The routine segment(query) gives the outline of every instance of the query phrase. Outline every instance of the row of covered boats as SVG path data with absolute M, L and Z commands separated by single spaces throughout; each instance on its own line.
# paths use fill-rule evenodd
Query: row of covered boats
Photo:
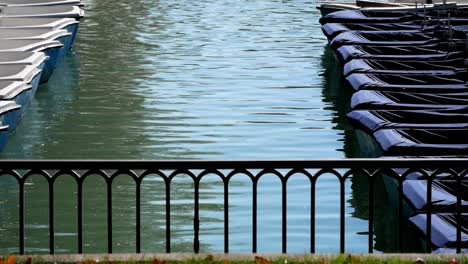
M 347 116 L 354 126 L 365 131 L 375 139 L 386 156 L 425 157 L 468 157 L 468 7 L 445 3 L 440 5 L 435 4 L 428 8 L 422 6 L 412 9 L 396 10 L 349 10 L 330 13 L 321 18 L 322 30 L 343 67 L 343 76 L 355 92 L 351 99 L 351 111 Z M 426 232 L 427 216 L 425 212 L 430 204 L 434 213 L 431 217 L 432 233 L 430 240 L 433 247 L 444 252 L 452 250 L 456 245 L 457 233 L 456 222 L 462 223 L 462 248 L 468 248 L 468 198 L 465 193 L 468 181 L 465 176 L 461 181 L 462 187 L 455 177 L 449 174 L 438 174 L 429 187 L 426 175 L 414 173 L 407 176 L 403 184 L 405 199 L 412 212 L 410 220 L 422 233 Z M 460 219 L 456 218 L 457 198 L 462 195 L 462 214 Z M 431 189 L 431 201 L 427 201 L 427 189 Z M 428 170 L 428 175 L 434 171 Z
M 0 0 L 0 151 L 4 148 L 10 135 L 15 129 L 24 114 L 29 102 L 34 96 L 40 85 L 48 81 L 57 66 L 72 47 L 77 33 L 79 22 L 84 14 L 82 0 Z

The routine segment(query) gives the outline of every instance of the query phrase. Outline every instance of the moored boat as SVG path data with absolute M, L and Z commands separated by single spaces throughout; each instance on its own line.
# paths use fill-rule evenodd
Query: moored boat
M 407 128 L 400 128 L 396 129 L 381 129 L 372 134 L 383 151 L 388 155 L 402 155 L 425 156 L 462 155 L 468 155 L 468 137 L 466 137 L 468 129 L 464 128 L 456 128 L 452 129 L 448 128 L 431 129 Z
M 0 65 L 0 80 L 7 81 L 18 81 L 23 82 L 32 86 L 32 91 L 30 97 L 34 97 L 36 91 L 39 84 L 39 81 L 41 77 L 42 70 L 35 65 Z
M 363 90 L 355 93 L 351 99 L 351 107 L 354 109 L 377 109 L 381 110 L 386 109 L 390 110 L 407 109 L 444 109 L 448 107 L 464 107 L 468 105 L 468 93 L 451 93 L 447 94 L 443 93 L 422 93 L 400 92 L 387 91 L 367 90 Z
M 466 67 L 464 58 L 457 58 L 457 59 L 434 61 L 404 60 L 403 61 L 397 60 L 360 59 L 351 60 L 343 66 L 343 75 L 347 76 L 354 73 L 364 73 L 387 74 L 417 74 L 419 75 L 428 74 L 432 75 L 437 74 L 453 74 L 456 72 L 463 71 Z
M 432 181 L 431 186 L 432 191 L 430 204 L 433 211 L 436 212 L 452 212 L 456 210 L 458 190 L 457 192 L 457 181 L 455 180 L 441 179 L 439 178 Z M 407 180 L 403 182 L 403 191 L 405 196 L 411 207 L 415 210 L 427 210 L 429 204 L 427 198 L 428 180 Z M 462 191 L 461 195 L 462 203 L 462 210 L 466 212 L 468 211 L 468 193 Z M 462 189 L 468 188 L 468 178 L 465 178 L 460 181 Z
M 80 7 L 71 5 L 63 5 L 59 6 L 45 6 L 23 7 L 18 7 L 0 6 L 0 18 L 16 17 L 27 18 L 74 18 L 78 20 L 84 16 L 84 11 Z
M 443 93 L 453 93 L 468 92 L 468 85 L 467 81 L 468 77 L 466 70 L 465 70 L 451 74 L 441 74 L 437 75 L 421 74 L 400 74 L 402 75 L 384 74 L 358 73 L 352 74 L 345 78 L 347 81 L 354 90 L 369 90 L 392 91 L 402 91 L 428 93 L 436 92 Z
M 28 106 L 32 91 L 32 86 L 23 82 L 19 81 L 0 81 L 0 101 L 14 101 L 18 105 L 22 107 L 18 110 L 20 111 L 15 112 L 8 116 L 8 120 L 6 122 L 10 125 L 10 130 L 15 130 L 16 126 L 24 114 Z
M 452 18 L 468 18 L 468 8 L 465 6 L 459 6 L 455 5 L 445 5 L 447 6 L 436 5 L 434 8 L 422 7 L 418 9 L 406 10 L 390 9 L 374 10 L 376 9 L 347 10 L 334 12 L 322 17 L 319 21 L 322 25 L 328 23 L 399 23 L 427 19 L 435 19 L 447 17 L 449 13 Z
M 45 82 L 49 79 L 53 72 L 57 63 L 61 50 L 63 46 L 59 41 L 43 40 L 0 40 L 0 52 L 23 51 L 40 52 L 44 52 L 48 58 L 44 66 L 40 82 Z
M 468 106 L 464 107 L 430 110 L 355 110 L 348 113 L 347 117 L 354 125 L 359 127 L 368 132 L 372 133 L 378 130 L 383 129 L 410 128 L 425 128 L 429 129 L 434 128 L 468 128 Z
M 370 46 L 419 46 L 435 44 L 449 41 L 449 35 L 448 31 L 438 29 L 430 32 L 414 32 L 396 31 L 372 32 L 350 31 L 341 33 L 330 41 L 330 46 L 335 49 L 341 46 L 347 45 Z M 466 34 L 464 30 L 468 29 L 468 26 L 457 26 L 451 33 L 451 39 L 454 41 L 462 42 L 466 40 Z
M 412 21 L 401 23 L 385 23 L 381 24 L 377 23 L 357 23 L 359 24 L 351 23 L 329 23 L 325 24 L 321 27 L 324 34 L 330 41 L 336 36 L 341 33 L 352 31 L 365 32 L 382 32 L 386 31 L 411 32 L 429 32 L 441 28 L 448 23 L 448 19 L 437 19 L 435 20 L 420 20 Z M 461 25 L 468 25 L 468 18 L 466 19 L 450 19 L 450 23 L 452 26 Z
M 431 228 L 432 232 L 429 240 L 434 247 L 439 248 L 456 248 L 457 244 L 457 215 L 454 213 L 442 213 L 440 214 L 431 214 L 431 221 L 432 225 Z M 414 224 L 424 235 L 427 235 L 427 214 L 421 213 L 410 218 L 410 222 Z M 468 224 L 468 214 L 463 213 L 461 216 L 461 222 L 459 223 L 461 227 L 461 247 L 466 249 L 468 246 L 468 232 L 467 228 Z
M 85 5 L 80 1 L 82 0 L 0 0 L 0 7 L 1 5 L 8 6 L 30 7 L 37 6 L 48 6 L 67 5 L 72 5 L 81 6 Z
M 44 28 L 28 28 L 30 29 L 22 28 L 15 28 L 13 29 L 0 29 L 0 42 L 2 39 L 23 40 L 47 40 L 58 41 L 63 44 L 63 48 L 61 48 L 56 63 L 59 63 L 70 49 L 72 40 L 72 34 L 66 30 L 59 29 L 57 30 L 51 30 Z
M 25 82 L 32 86 L 33 96 L 37 90 L 37 89 L 42 78 L 42 73 L 45 67 L 46 61 L 48 59 L 43 52 L 21 52 L 15 51 L 17 52 L 0 52 L 0 66 L 5 65 L 13 65 L 13 66 L 17 65 L 21 66 L 28 65 L 36 68 L 41 70 L 41 75 L 37 76 L 30 82 Z M 17 102 L 18 104 L 23 105 L 23 102 Z
M 0 29 L 33 29 L 38 28 L 50 30 L 50 31 L 63 29 L 67 31 L 72 34 L 69 45 L 68 46 L 72 47 L 78 30 L 79 23 L 76 19 L 70 18 L 0 18 Z
M 12 119 L 8 116 L 12 115 L 20 109 L 20 106 L 15 103 L 16 102 L 10 101 L 0 101 L 0 152 L 3 150 L 7 143 L 9 135 L 13 130 L 7 123 Z
M 456 59 L 465 57 L 465 42 L 453 43 L 444 42 L 428 45 L 415 47 L 411 46 L 370 46 L 347 45 L 339 47 L 336 52 L 338 58 L 343 64 L 353 59 L 368 59 L 391 60 L 445 60 Z

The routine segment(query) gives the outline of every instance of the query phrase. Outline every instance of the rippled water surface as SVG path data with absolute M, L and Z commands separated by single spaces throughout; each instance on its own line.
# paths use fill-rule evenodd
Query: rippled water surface
M 368 156 L 376 149 L 359 148 L 356 135 L 344 119 L 349 103 L 349 88 L 342 87 L 335 61 L 320 30 L 315 1 L 294 0 L 286 1 L 275 0 L 237 1 L 216 0 L 198 1 L 176 0 L 86 0 L 87 18 L 82 21 L 75 49 L 59 67 L 50 82 L 42 87 L 1 157 L 5 159 L 308 159 L 321 159 Z M 326 176 L 317 182 L 317 252 L 337 252 L 339 248 L 339 191 L 337 179 Z M 164 190 L 161 180 L 154 176 L 144 180 L 142 199 L 142 242 L 144 252 L 165 251 Z M 267 177 L 259 182 L 259 252 L 277 252 L 281 250 L 281 192 L 278 179 Z M 288 185 L 288 252 L 309 253 L 310 199 L 310 183 L 304 178 L 296 177 Z M 215 177 L 209 177 L 201 183 L 201 246 L 203 251 L 223 251 L 223 198 L 221 184 Z M 47 188 L 43 179 L 32 177 L 26 187 L 26 246 L 28 252 L 46 252 L 48 247 Z M 246 177 L 233 179 L 230 185 L 230 248 L 234 253 L 251 251 L 251 185 Z M 85 252 L 102 252 L 106 250 L 105 185 L 96 176 L 85 181 Z M 77 252 L 76 215 L 76 186 L 71 179 L 63 178 L 55 184 L 56 209 L 56 252 Z M 172 251 L 191 251 L 193 236 L 193 188 L 187 179 L 177 179 L 172 186 Z M 134 229 L 134 184 L 127 178 L 121 177 L 114 184 L 114 252 L 132 252 L 135 246 Z M 347 251 L 362 252 L 367 250 L 367 211 L 363 209 L 367 202 L 366 184 L 352 179 L 346 186 Z M 13 237 L 17 235 L 17 188 L 13 181 L 2 179 L 6 198 L 0 202 L 0 237 Z M 379 240 L 376 236 L 376 247 L 381 250 L 393 246 L 388 232 Z M 0 251 L 16 252 L 17 240 L 1 240 Z

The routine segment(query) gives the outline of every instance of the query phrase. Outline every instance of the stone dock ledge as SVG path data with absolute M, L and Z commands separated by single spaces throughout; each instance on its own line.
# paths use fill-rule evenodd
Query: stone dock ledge
M 34 262 L 55 263 L 76 263 L 89 261 L 102 262 L 140 262 L 157 260 L 176 261 L 203 260 L 208 258 L 213 260 L 244 261 L 254 261 L 256 257 L 260 257 L 270 260 L 282 260 L 313 261 L 318 261 L 337 258 L 340 254 L 325 254 L 321 255 L 299 254 L 231 254 L 214 253 L 212 254 L 207 253 L 201 254 L 184 253 L 156 254 L 147 253 L 143 254 L 74 254 L 52 255 L 25 255 L 17 257 L 18 262 L 25 262 L 30 257 Z M 399 258 L 403 260 L 448 260 L 455 259 L 460 262 L 461 259 L 468 260 L 468 258 L 462 254 L 371 254 L 346 254 L 346 256 L 355 256 L 361 258 L 377 259 L 381 260 Z

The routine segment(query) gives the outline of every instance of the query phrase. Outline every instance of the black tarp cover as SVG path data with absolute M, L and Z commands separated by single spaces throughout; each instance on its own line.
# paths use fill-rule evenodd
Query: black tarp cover
M 399 92 L 385 91 L 364 90 L 356 92 L 352 97 L 351 102 L 351 107 L 354 109 L 444 109 L 448 107 L 462 107 L 468 105 L 468 93 L 452 93 L 448 94 L 438 93 L 421 93 Z
M 456 225 L 456 214 L 431 214 L 432 230 L 430 242 L 437 248 L 452 248 L 456 247 L 457 230 Z M 427 218 L 427 214 L 419 214 L 410 218 L 410 222 L 414 224 L 423 234 L 426 234 L 427 229 L 426 228 Z M 468 214 L 462 214 L 462 219 L 461 223 L 462 227 L 462 234 L 461 239 L 463 248 L 468 248 Z

